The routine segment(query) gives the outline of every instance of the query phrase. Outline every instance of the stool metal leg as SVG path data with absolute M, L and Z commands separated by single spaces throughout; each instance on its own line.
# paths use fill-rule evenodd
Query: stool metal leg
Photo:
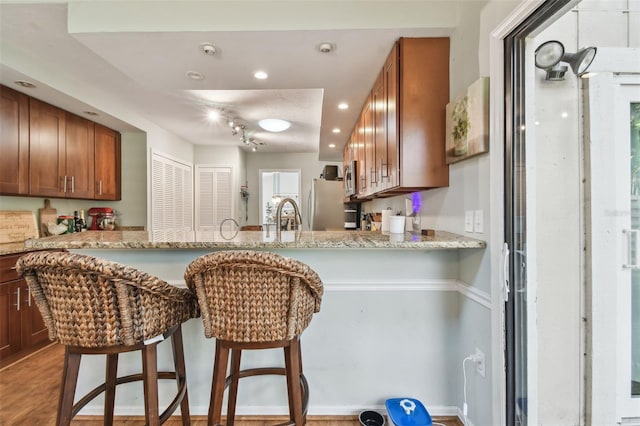
M 230 382 L 228 398 L 227 418 L 226 425 L 233 425 L 235 420 L 235 416 L 237 397 L 238 384 L 240 371 L 240 366 L 242 350 L 240 349 L 231 349 L 231 361 Z
M 105 390 L 104 413 L 104 425 L 113 425 L 113 418 L 115 399 L 116 384 L 117 378 L 118 354 L 116 353 L 106 355 L 106 373 Z
M 73 403 L 75 395 L 76 386 L 80 364 L 81 354 L 70 352 L 68 347 L 65 347 L 65 358 L 59 403 L 57 420 L 56 424 L 60 426 L 67 426 L 71 423 L 72 415 Z
M 301 363 L 299 337 L 292 339 L 288 346 L 284 348 L 288 395 L 289 401 L 290 420 L 297 426 L 301 426 L 304 424 L 302 408 L 301 370 Z
M 146 346 L 142 349 L 143 367 L 144 396 L 146 424 L 149 426 L 155 426 L 159 425 L 159 409 L 158 386 L 157 355 L 157 342 Z
M 218 340 L 216 340 L 216 345 L 214 362 L 214 366 L 212 390 L 208 416 L 208 425 L 212 426 L 220 424 L 223 398 L 225 387 L 225 382 L 228 364 L 229 348 Z

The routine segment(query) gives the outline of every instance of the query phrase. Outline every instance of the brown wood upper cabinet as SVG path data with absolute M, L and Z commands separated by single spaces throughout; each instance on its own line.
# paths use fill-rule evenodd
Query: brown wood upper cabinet
M 95 128 L 95 193 L 94 198 L 101 200 L 121 200 L 121 182 L 120 178 L 121 174 L 121 148 L 120 133 L 100 125 L 96 123 Z
M 120 133 L 3 86 L 0 86 L 2 97 L 1 109 L 0 172 L 0 194 L 82 199 L 121 200 Z
M 0 157 L 1 161 L 0 168 L 0 193 L 20 195 L 27 195 L 29 190 L 29 170 L 28 166 L 29 158 L 29 97 L 14 90 L 0 86 Z
M 358 173 L 360 181 L 358 199 L 389 196 L 432 188 L 449 186 L 449 170 L 445 160 L 445 109 L 449 99 L 449 38 L 401 38 L 394 45 L 377 78 L 367 101 L 364 106 L 360 121 L 354 128 L 354 133 L 363 133 L 360 147 L 364 147 L 365 156 L 359 156 Z
M 30 189 L 29 194 L 43 196 L 88 199 L 93 198 L 94 156 L 94 131 L 93 122 L 68 113 L 63 110 L 35 99 L 30 98 Z

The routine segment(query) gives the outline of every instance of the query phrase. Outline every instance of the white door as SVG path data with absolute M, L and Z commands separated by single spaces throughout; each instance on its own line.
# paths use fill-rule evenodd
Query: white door
M 200 233 L 204 232 L 225 231 L 237 231 L 237 222 L 234 217 L 233 213 L 234 209 L 234 202 L 232 188 L 232 167 L 225 167 L 201 165 L 196 165 L 196 231 Z
M 587 242 L 591 236 L 591 256 L 588 256 L 587 271 L 591 270 L 591 293 L 586 305 L 591 307 L 592 399 L 594 418 L 592 424 L 640 424 L 640 75 L 599 73 L 588 80 L 586 133 L 588 137 L 587 154 L 587 173 L 590 177 L 591 191 L 585 193 L 592 198 L 586 217 L 591 216 L 591 225 L 587 231 Z

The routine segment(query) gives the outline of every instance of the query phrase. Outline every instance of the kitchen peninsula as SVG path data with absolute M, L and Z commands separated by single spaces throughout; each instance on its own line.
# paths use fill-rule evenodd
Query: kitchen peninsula
M 304 368 L 310 387 L 309 415 L 353 415 L 364 409 L 383 409 L 385 398 L 409 396 L 422 400 L 433 415 L 458 415 L 458 390 L 448 372 L 457 371 L 461 303 L 490 304 L 490 296 L 462 281 L 459 266 L 464 261 L 466 269 L 481 268 L 486 251 L 486 242 L 446 232 L 436 232 L 434 236 L 353 231 L 283 232 L 278 240 L 274 232 L 256 231 L 198 233 L 188 241 L 157 241 L 144 231 L 111 231 L 107 232 L 88 232 L 30 240 L 25 243 L 26 249 L 66 249 L 127 264 L 157 276 L 175 285 L 184 285 L 183 274 L 186 267 L 196 257 L 216 250 L 235 249 L 269 250 L 303 261 L 316 270 L 323 281 L 325 289 L 321 309 L 302 336 Z M 205 416 L 209 403 L 215 341 L 204 338 L 201 319 L 193 319 L 183 326 L 191 414 Z M 285 381 L 279 377 L 245 378 L 238 396 L 238 415 L 275 415 L 288 413 Z M 116 405 L 117 415 L 137 415 L 143 413 L 142 392 L 133 386 L 118 391 Z M 101 380 L 105 360 L 98 357 L 83 362 L 78 383 L 78 394 L 84 393 Z M 281 365 L 282 359 L 280 352 L 271 351 L 243 354 L 243 367 Z M 119 366 L 119 374 L 127 374 L 140 360 L 125 353 Z M 159 368 L 165 368 L 171 363 L 169 344 L 159 346 Z M 165 397 L 171 394 L 173 383 L 160 383 L 160 402 L 166 406 L 169 402 Z M 83 414 L 98 414 L 102 412 L 102 404 L 98 401 L 84 408 Z M 479 326 L 477 333 L 489 332 Z

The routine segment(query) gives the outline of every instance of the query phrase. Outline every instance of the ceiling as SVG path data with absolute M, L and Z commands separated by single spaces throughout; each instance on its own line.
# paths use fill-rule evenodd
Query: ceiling
M 138 131 L 145 126 L 127 120 L 127 110 L 135 111 L 147 120 L 196 145 L 234 145 L 247 149 L 238 136 L 233 136 L 224 119 L 213 123 L 206 118 L 207 110 L 214 108 L 246 125 L 246 135 L 265 145 L 258 146 L 259 152 L 317 152 L 321 161 L 341 161 L 342 150 L 369 91 L 394 41 L 400 38 L 450 35 L 456 24 L 456 1 L 300 1 L 296 2 L 242 1 L 179 1 L 153 2 L 139 1 L 46 2 L 41 4 L 9 2 L 0 3 L 0 83 L 78 114 L 93 110 L 99 114 L 91 119 L 122 131 Z M 256 124 L 262 118 L 280 118 L 291 122 L 291 128 L 281 133 L 266 132 Z M 13 82 L 19 78 L 36 83 L 36 89 L 24 89 Z M 201 45 L 206 42 L 215 45 L 216 54 L 207 56 Z M 258 70 L 268 72 L 268 79 L 258 80 L 252 75 Z M 192 80 L 185 75 L 194 70 L 203 76 L 203 80 Z M 332 50 L 323 54 L 318 47 L 323 42 L 330 43 Z M 346 111 L 336 108 L 341 101 L 350 104 Z M 102 99 L 92 106 L 86 99 Z

